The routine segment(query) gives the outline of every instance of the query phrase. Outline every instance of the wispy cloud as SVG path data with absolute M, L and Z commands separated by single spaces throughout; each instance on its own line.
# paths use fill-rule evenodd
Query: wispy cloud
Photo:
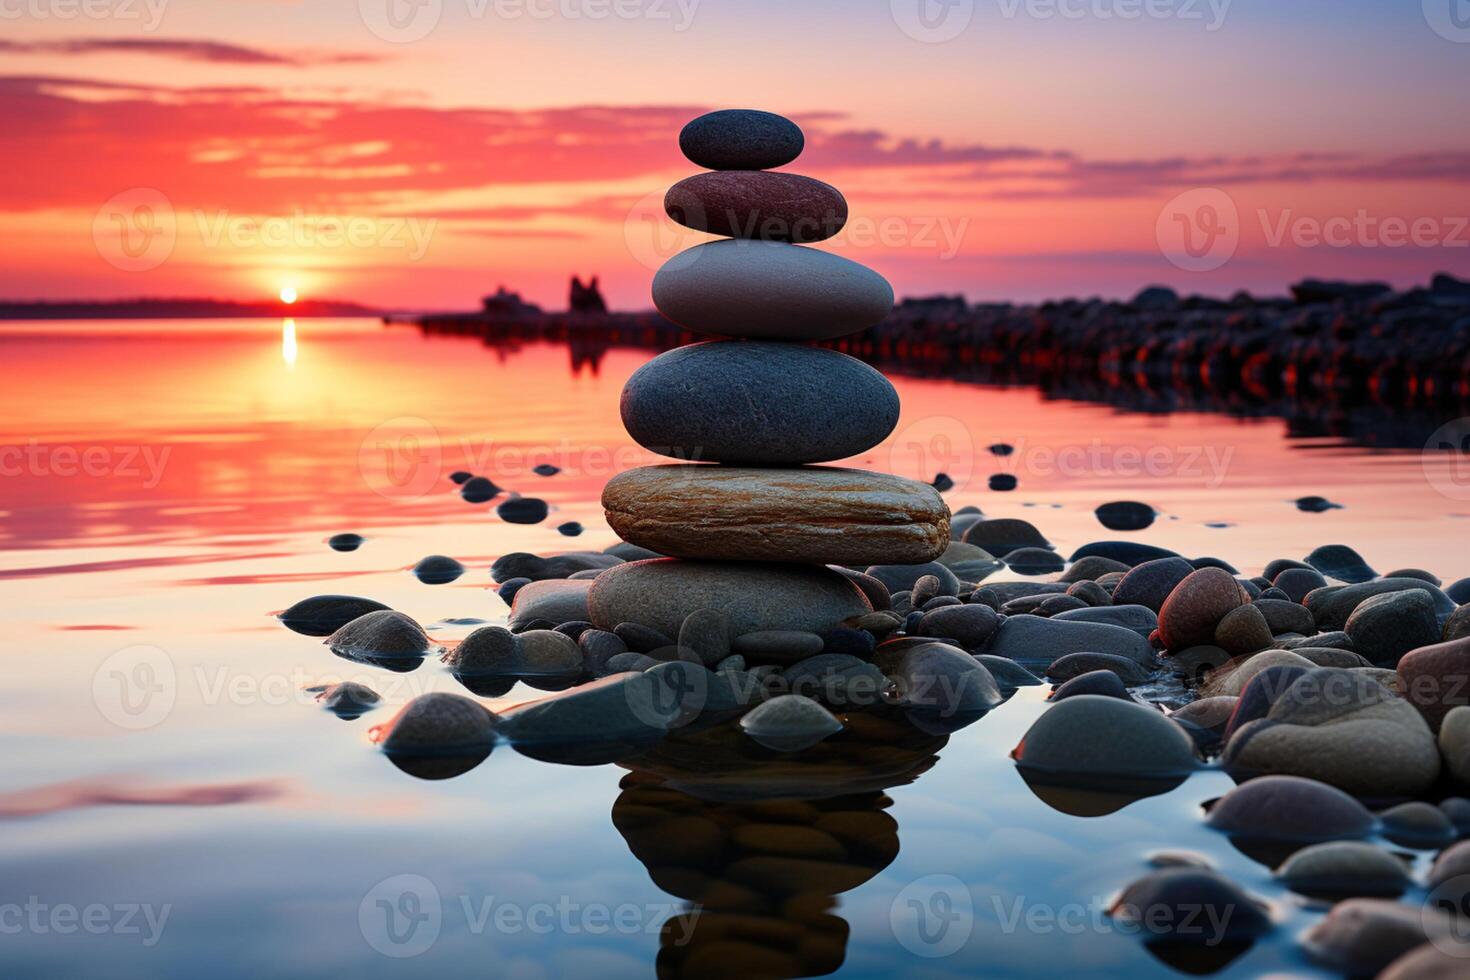
M 349 52 L 280 52 L 209 40 L 150 38 L 103 38 L 99 37 L 28 41 L 0 41 L 0 52 L 15 54 L 52 54 L 75 55 L 114 53 L 147 55 L 199 62 L 238 65 L 266 65 L 300 67 L 373 63 L 389 60 L 383 55 Z

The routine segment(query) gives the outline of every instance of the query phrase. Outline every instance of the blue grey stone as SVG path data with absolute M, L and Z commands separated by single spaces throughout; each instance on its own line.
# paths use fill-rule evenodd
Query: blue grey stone
M 661 355 L 634 372 L 621 394 L 621 415 L 629 434 L 644 448 L 677 458 L 754 465 L 796 465 L 842 459 L 873 448 L 893 430 L 899 415 L 899 399 L 892 385 L 872 367 L 839 352 L 780 343 L 715 341 L 681 347 Z

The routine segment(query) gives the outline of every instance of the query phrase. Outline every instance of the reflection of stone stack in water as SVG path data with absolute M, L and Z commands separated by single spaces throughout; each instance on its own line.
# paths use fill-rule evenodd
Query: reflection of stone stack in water
M 948 544 L 949 512 L 933 487 L 883 474 L 805 465 L 847 458 L 872 449 L 892 431 L 899 416 L 898 394 L 884 376 L 850 356 L 802 344 L 857 333 L 882 319 L 892 308 L 892 289 L 865 266 L 802 245 L 830 238 L 847 222 L 847 203 L 836 189 L 810 178 L 768 170 L 792 162 L 804 146 L 800 129 L 782 117 L 751 110 L 730 110 L 697 118 L 681 133 L 681 146 L 691 160 L 712 170 L 676 183 L 664 201 L 670 217 L 688 227 L 730 237 L 686 250 L 668 261 L 654 279 L 653 294 L 660 312 L 690 330 L 724 339 L 685 346 L 659 356 L 635 372 L 622 393 L 621 412 L 628 431 L 642 446 L 691 464 L 639 468 L 610 480 L 602 498 L 610 525 L 627 541 L 678 559 L 631 563 L 600 575 L 588 596 L 593 621 L 606 629 L 626 621 L 644 623 L 674 637 L 684 616 L 705 606 L 723 609 L 735 635 L 770 629 L 823 630 L 868 608 L 855 586 L 822 565 L 920 564 L 936 558 Z
M 923 734 L 880 713 L 866 712 L 853 716 L 849 739 L 774 759 L 752 748 L 732 726 L 669 739 L 643 756 L 622 763 L 632 769 L 612 810 L 613 822 L 658 887 L 692 904 L 663 925 L 657 974 L 662 978 L 817 976 L 835 972 L 845 960 L 849 924 L 836 913 L 837 896 L 864 884 L 888 866 L 899 853 L 898 823 L 885 811 L 893 802 L 882 790 L 914 779 L 931 765 L 947 739 Z

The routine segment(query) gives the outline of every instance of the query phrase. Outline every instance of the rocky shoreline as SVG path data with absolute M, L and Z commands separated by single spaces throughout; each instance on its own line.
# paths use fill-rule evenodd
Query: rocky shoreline
M 1145 290 L 1131 301 L 1067 300 L 1035 304 L 969 304 L 959 297 L 903 301 L 880 324 L 852 336 L 811 341 L 849 354 L 891 373 L 993 384 L 1038 386 L 1050 396 L 1105 403 L 1136 411 L 1208 411 L 1248 417 L 1283 417 L 1299 435 L 1342 436 L 1374 446 L 1419 449 L 1446 418 L 1470 414 L 1470 283 L 1439 275 L 1429 286 L 1398 292 L 1382 287 L 1307 281 L 1296 285 L 1293 298 L 1265 299 L 1240 296 L 1230 301 L 1178 296 L 1162 288 Z M 469 336 L 501 350 L 540 340 L 567 343 L 574 365 L 596 364 L 608 349 L 668 350 L 703 338 L 654 313 L 549 313 L 529 312 L 423 316 L 413 321 L 427 334 Z

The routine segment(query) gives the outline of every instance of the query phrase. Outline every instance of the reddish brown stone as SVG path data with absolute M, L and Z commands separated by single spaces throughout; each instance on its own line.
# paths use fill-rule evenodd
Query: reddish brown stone
M 837 189 L 817 180 L 794 174 L 763 171 L 721 171 L 699 174 L 674 184 L 665 195 L 665 210 L 673 220 L 689 228 L 735 238 L 794 243 L 811 243 L 831 238 L 843 228 L 849 215 L 846 201 Z
M 1399 693 L 1418 708 L 1432 729 L 1438 730 L 1445 715 L 1455 706 L 1470 704 L 1470 637 L 1422 647 L 1405 654 L 1397 666 Z
M 1159 616 L 1159 628 L 1162 641 L 1167 649 L 1178 650 L 1213 642 L 1217 625 L 1231 612 L 1248 601 L 1238 582 L 1227 572 L 1219 568 L 1207 567 L 1191 573 L 1174 588 L 1162 605 Z

